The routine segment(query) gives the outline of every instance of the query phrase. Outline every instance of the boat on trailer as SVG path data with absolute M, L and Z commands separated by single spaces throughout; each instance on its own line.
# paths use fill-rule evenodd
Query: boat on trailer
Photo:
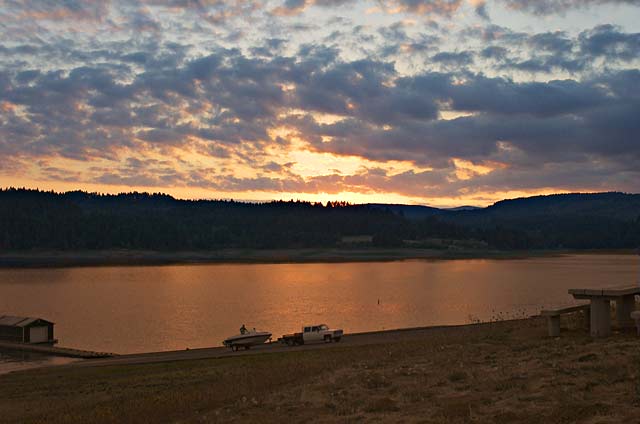
M 235 352 L 241 348 L 248 349 L 252 346 L 260 345 L 271 339 L 272 333 L 263 331 L 259 331 L 252 329 L 240 334 L 229 337 L 223 341 L 223 345 L 230 348 Z

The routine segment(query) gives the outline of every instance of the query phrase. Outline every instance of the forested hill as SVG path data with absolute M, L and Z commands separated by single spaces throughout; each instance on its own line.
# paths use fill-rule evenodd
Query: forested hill
M 132 193 L 115 195 L 104 195 L 82 192 L 56 193 L 22 189 L 0 190 L 0 250 L 38 249 L 120 249 L 189 250 L 231 248 L 280 248 L 325 247 L 362 245 L 449 249 L 472 248 L 480 249 L 633 248 L 640 246 L 640 195 L 616 193 L 555 195 L 501 201 L 487 208 L 454 210 L 402 205 L 352 205 L 337 202 L 325 204 L 293 201 L 289 202 L 248 203 L 231 201 L 179 200 L 163 194 Z
M 430 216 L 445 216 L 459 222 L 474 223 L 489 222 L 502 219 L 509 220 L 523 219 L 540 216 L 548 217 L 575 216 L 606 217 L 605 218 L 628 220 L 635 220 L 640 214 L 640 194 L 629 194 L 614 192 L 603 193 L 583 194 L 579 193 L 569 194 L 560 194 L 503 200 L 485 208 L 479 208 L 468 206 L 449 209 L 441 209 L 419 205 L 383 204 L 370 204 L 371 207 L 389 210 L 408 219 L 420 219 Z
M 609 193 L 579 194 L 561 194 L 504 200 L 498 202 L 484 209 L 477 210 L 470 214 L 469 211 L 465 211 L 462 215 L 512 219 L 524 218 L 534 216 L 558 217 L 563 216 L 580 216 L 601 217 L 625 220 L 634 220 L 640 216 L 640 194 L 630 194 L 611 192 Z

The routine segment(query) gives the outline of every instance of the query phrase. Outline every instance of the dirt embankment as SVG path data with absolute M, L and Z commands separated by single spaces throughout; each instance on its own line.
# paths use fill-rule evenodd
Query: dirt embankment
M 337 345 L 327 349 L 280 352 L 267 355 L 243 355 L 220 359 L 191 360 L 150 364 L 89 367 L 59 367 L 21 372 L 0 376 L 0 421 L 9 423 L 130 422 L 278 422 L 288 421 L 337 422 L 507 423 L 574 422 L 601 423 L 640 422 L 640 339 L 633 333 L 616 333 L 610 338 L 594 341 L 582 328 L 582 324 L 568 317 L 560 338 L 547 338 L 545 321 L 537 319 L 438 329 L 424 333 L 422 337 L 363 345 Z

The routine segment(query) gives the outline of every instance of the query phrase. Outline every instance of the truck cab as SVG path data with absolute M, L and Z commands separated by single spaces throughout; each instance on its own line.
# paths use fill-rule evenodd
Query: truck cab
M 303 327 L 302 331 L 303 339 L 305 343 L 321 342 L 333 342 L 331 341 L 339 342 L 343 334 L 343 330 L 339 329 L 331 329 L 325 324 L 320 324 L 316 325 L 312 325 Z
M 325 324 L 319 324 L 317 325 L 307 325 L 302 328 L 302 332 L 283 335 L 278 341 L 289 346 L 303 345 L 309 343 L 326 342 L 324 343 L 339 342 L 343 335 L 343 329 L 331 329 Z

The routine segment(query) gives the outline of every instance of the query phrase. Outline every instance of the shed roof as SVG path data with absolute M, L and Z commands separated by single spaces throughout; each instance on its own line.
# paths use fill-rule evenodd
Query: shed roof
M 48 324 L 54 324 L 51 322 L 40 318 L 28 317 L 20 317 L 16 316 L 0 315 L 0 326 L 6 326 L 25 327 L 38 321 Z

